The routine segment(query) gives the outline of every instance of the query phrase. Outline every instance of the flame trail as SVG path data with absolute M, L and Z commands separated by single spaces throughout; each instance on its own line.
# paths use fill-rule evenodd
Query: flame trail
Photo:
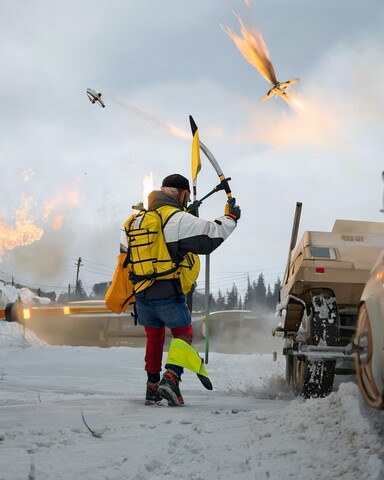
M 260 101 L 264 101 L 274 95 L 279 95 L 290 104 L 291 98 L 286 94 L 285 90 L 289 84 L 295 83 L 300 79 L 295 79 L 285 82 L 278 82 L 270 57 L 269 52 L 262 35 L 254 26 L 246 27 L 244 23 L 238 14 L 234 13 L 239 22 L 243 39 L 238 36 L 228 27 L 220 25 L 224 32 L 233 40 L 245 59 L 273 86 L 268 92 Z
M 248 29 L 238 14 L 234 13 L 240 24 L 241 31 L 243 38 L 238 37 L 230 28 L 222 25 L 220 25 L 223 30 L 234 42 L 244 57 L 269 83 L 273 85 L 277 83 L 277 81 L 273 65 L 270 60 L 270 55 L 261 33 L 261 32 L 251 25 Z
M 174 136 L 185 139 L 190 139 L 190 133 L 175 125 L 169 122 L 162 120 L 158 118 L 152 114 L 138 107 L 134 106 L 125 100 L 116 95 L 113 95 L 113 99 L 123 106 L 124 108 L 128 109 L 135 114 L 139 116 L 147 122 L 154 124 L 161 127 L 165 129 Z

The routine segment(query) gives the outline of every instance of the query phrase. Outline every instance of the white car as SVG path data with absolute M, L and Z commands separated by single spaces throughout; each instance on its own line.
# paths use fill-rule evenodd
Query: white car
M 354 342 L 357 352 L 355 358 L 356 372 L 359 388 L 364 401 L 371 407 L 380 409 L 384 409 L 384 249 L 372 269 L 370 278 L 366 284 L 362 294 L 358 315 L 357 327 L 355 333 Z

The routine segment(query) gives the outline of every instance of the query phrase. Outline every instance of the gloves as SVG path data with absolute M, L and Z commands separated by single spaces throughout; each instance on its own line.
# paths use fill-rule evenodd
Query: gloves
M 241 211 L 240 207 L 236 204 L 236 199 L 234 198 L 229 198 L 225 207 L 224 215 L 232 217 L 237 223 L 237 221 L 241 215 Z
M 196 200 L 187 206 L 187 212 L 195 216 L 197 216 L 198 209 L 202 202 L 198 200 Z

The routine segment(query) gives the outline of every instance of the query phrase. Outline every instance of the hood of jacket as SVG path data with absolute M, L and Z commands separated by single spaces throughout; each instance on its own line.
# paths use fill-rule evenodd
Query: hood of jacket
M 174 198 L 170 196 L 159 190 L 156 190 L 151 192 L 148 196 L 148 210 L 154 210 L 163 206 L 173 206 L 177 208 L 182 210 L 181 204 Z

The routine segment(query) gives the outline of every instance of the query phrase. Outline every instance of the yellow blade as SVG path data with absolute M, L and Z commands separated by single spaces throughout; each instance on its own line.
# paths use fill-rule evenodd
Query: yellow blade
M 191 167 L 192 169 L 192 182 L 195 182 L 198 174 L 201 169 L 200 147 L 199 137 L 197 128 L 193 136 L 192 145 Z

